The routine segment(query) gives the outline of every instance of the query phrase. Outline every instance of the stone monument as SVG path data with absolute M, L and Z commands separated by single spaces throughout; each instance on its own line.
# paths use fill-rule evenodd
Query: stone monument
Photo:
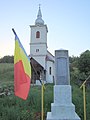
M 54 103 L 51 103 L 51 112 L 49 112 L 48 111 L 46 120 L 80 120 L 79 116 L 76 114 L 75 110 L 75 106 L 72 102 L 72 95 L 70 83 L 70 79 L 69 66 L 69 61 L 68 50 L 56 50 L 55 53 L 55 63 L 56 79 L 54 89 Z

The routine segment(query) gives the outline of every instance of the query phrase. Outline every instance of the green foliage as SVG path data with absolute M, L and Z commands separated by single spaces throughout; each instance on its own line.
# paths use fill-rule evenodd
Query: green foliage
M 7 89 L 10 91 L 11 95 L 7 96 L 0 97 L 0 120 L 40 120 L 41 118 L 41 87 L 39 86 L 31 86 L 28 98 L 26 101 L 24 101 L 21 99 L 15 96 L 14 97 L 13 86 L 13 79 L 14 81 L 13 74 L 13 64 L 0 64 L 0 91 L 4 91 L 3 92 Z M 71 79 L 72 90 L 73 102 L 75 105 L 76 111 L 81 118 L 83 120 L 83 99 L 82 90 L 75 80 L 77 80 L 79 75 L 79 69 L 74 67 L 72 72 L 71 75 Z M 46 119 L 47 112 L 51 111 L 51 103 L 53 103 L 53 84 L 49 84 L 45 85 L 44 102 L 44 118 Z M 86 91 L 87 110 L 87 120 L 89 120 L 90 118 L 90 88 L 87 88 Z M 7 76 L 6 74 L 7 72 Z
M 78 66 L 78 63 L 79 57 L 71 56 L 73 57 L 69 57 L 70 65 L 70 69 L 74 70 L 73 69 L 73 68 Z
M 75 106 L 75 109 L 78 115 L 80 116 L 81 120 L 83 120 L 83 97 L 82 90 L 80 88 L 80 86 L 79 86 L 75 83 L 72 82 L 71 85 L 72 83 L 72 92 L 73 90 L 72 99 Z
M 9 56 L 4 56 L 4 57 L 0 59 L 0 63 L 14 63 L 14 56 L 11 56 L 7 55 Z
M 79 70 L 77 68 L 73 68 L 73 71 L 70 72 L 70 77 L 71 81 L 73 80 L 76 84 L 79 78 Z
M 90 73 L 90 51 L 88 50 L 87 50 L 81 54 L 78 62 L 78 64 L 79 62 L 78 67 L 81 73 L 85 73 L 85 75 L 89 75 Z
M 44 115 L 46 119 L 46 117 L 47 111 L 51 111 L 51 103 L 53 103 L 53 84 L 47 84 L 46 86 L 45 84 L 45 88 L 44 99 L 44 107 L 45 105 L 44 111 Z
M 70 68 L 71 76 L 71 80 L 75 80 L 77 83 L 81 81 L 84 81 L 90 74 L 90 51 L 88 50 L 87 50 L 81 54 L 80 57 L 73 57 L 75 56 L 70 57 Z
M 11 84 L 13 84 L 14 74 L 13 70 L 14 72 L 14 65 L 10 63 L 0 63 L 0 85 L 4 85 L 4 87 L 6 83 L 10 85 Z
M 89 103 L 90 99 L 90 88 L 87 88 L 86 91 L 86 107 L 87 119 L 88 120 L 90 119 L 90 101 Z
M 15 94 L 9 95 L 11 96 L 6 96 L 2 98 L 0 98 L 0 120 L 13 120 L 11 119 L 16 120 L 40 120 L 41 118 L 41 87 L 39 86 L 31 86 L 30 92 L 27 100 L 25 101 L 24 101 L 21 99 L 15 96 L 13 95 Z M 83 98 L 82 89 L 79 88 L 81 87 L 77 85 L 72 81 L 72 87 L 73 95 L 72 93 L 73 101 L 74 105 L 75 103 L 75 107 L 76 111 L 81 118 L 83 120 Z M 53 85 L 51 84 L 47 84 L 49 85 L 45 85 L 44 102 L 44 116 L 46 120 L 47 111 L 51 111 L 51 104 L 53 101 Z M 90 89 L 87 89 L 86 93 L 87 101 L 87 120 L 89 120 L 90 116 L 90 96 L 89 92 L 90 94 Z
M 13 120 L 11 119 L 16 120 L 40 120 L 41 118 L 41 86 L 31 86 L 30 92 L 27 100 L 25 101 L 24 101 L 21 99 L 15 96 L 13 95 L 15 94 L 13 94 L 9 96 L 5 96 L 2 98 L 0 98 L 0 118 L 3 120 Z M 52 94 L 53 90 L 52 92 L 53 85 L 49 85 L 51 84 L 45 86 L 45 88 L 44 101 L 45 99 L 44 103 L 45 107 L 44 112 L 45 110 L 44 115 L 45 119 L 46 118 L 46 114 L 48 110 L 50 110 L 50 108 L 52 100 Z M 49 106 L 49 109 L 48 108 Z
M 81 72 L 77 69 L 79 68 L 73 68 L 73 71 L 70 72 L 71 80 L 72 82 L 72 79 L 75 83 L 79 84 L 80 81 L 84 82 L 82 81 L 86 80 L 87 77 L 83 71 L 83 73 L 79 73 Z
M 84 107 L 83 102 L 83 90 L 82 88 L 81 90 L 79 85 L 76 84 L 78 83 L 74 83 L 76 82 L 72 80 L 71 82 L 72 88 L 72 93 L 73 103 L 75 104 L 75 108 L 78 115 L 80 116 L 81 120 L 84 120 L 84 108 L 83 105 Z M 90 99 L 90 88 L 86 87 L 86 111 L 87 117 L 86 115 L 87 120 L 89 120 L 90 118 L 90 101 L 89 103 Z

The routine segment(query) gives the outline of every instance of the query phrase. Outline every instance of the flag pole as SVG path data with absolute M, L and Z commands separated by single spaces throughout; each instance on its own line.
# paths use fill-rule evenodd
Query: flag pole
M 85 85 L 87 81 L 90 77 L 90 74 L 88 77 L 83 83 L 80 87 L 80 90 L 83 86 L 83 98 L 84 110 L 84 120 L 86 120 L 86 97 L 85 90 L 86 92 L 85 87 Z
M 41 120 L 44 120 L 44 92 L 45 88 L 44 83 L 44 75 L 43 77 L 41 76 L 40 75 L 40 80 L 39 80 L 41 84 Z M 38 76 L 38 75 L 32 63 L 31 64 L 31 65 L 33 68 L 37 76 Z
M 41 102 L 42 106 L 42 113 L 41 117 L 42 115 L 42 120 L 43 120 L 44 116 L 44 81 L 42 81 L 42 86 L 41 95 L 42 99 L 41 100 L 42 104 Z
M 80 90 L 83 86 L 87 81 L 90 77 L 90 74 L 88 77 L 83 83 L 80 87 Z
M 12 29 L 13 33 L 16 35 L 17 35 L 13 27 Z
M 85 87 L 86 79 L 81 86 L 80 88 L 84 87 L 83 88 L 83 100 L 84 112 L 84 120 L 86 120 L 86 98 L 85 91 Z
M 41 86 L 42 84 L 41 89 L 41 120 L 44 120 L 44 92 L 45 88 L 44 83 L 44 73 L 41 77 L 42 81 L 40 82 L 42 82 Z
M 83 84 L 83 96 L 84 108 L 84 120 L 86 120 L 86 101 L 85 88 L 85 84 Z

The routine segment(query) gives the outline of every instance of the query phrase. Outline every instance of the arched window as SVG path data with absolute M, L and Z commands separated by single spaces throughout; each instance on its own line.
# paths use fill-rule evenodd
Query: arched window
M 49 67 L 49 73 L 51 76 L 51 67 Z
M 38 30 L 36 33 L 36 38 L 40 38 L 40 32 Z

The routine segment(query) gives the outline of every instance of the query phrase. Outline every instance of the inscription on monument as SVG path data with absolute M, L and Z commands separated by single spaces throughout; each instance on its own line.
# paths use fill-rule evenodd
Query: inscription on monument
M 68 85 L 70 83 L 69 70 L 69 62 L 68 51 L 66 50 L 56 50 L 55 53 L 56 54 L 55 57 L 56 64 L 55 62 L 56 72 L 56 85 Z

